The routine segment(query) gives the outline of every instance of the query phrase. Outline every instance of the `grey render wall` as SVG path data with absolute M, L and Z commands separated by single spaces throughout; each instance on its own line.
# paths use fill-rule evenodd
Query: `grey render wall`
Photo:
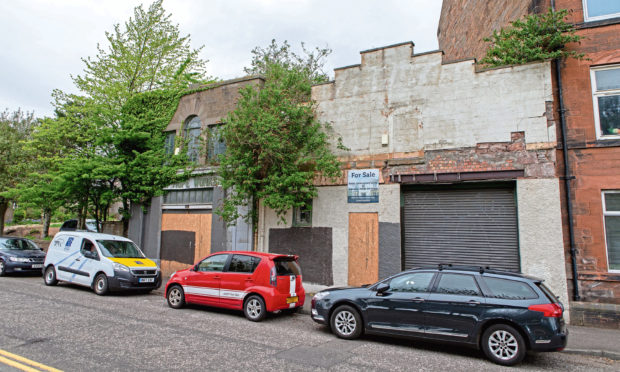
M 137 244 L 149 258 L 160 259 L 161 235 L 161 219 L 162 215 L 161 211 L 162 197 L 156 197 L 151 199 L 151 204 L 147 209 L 147 213 L 144 213 L 140 205 L 133 205 L 131 211 L 132 215 L 129 224 L 128 237 Z

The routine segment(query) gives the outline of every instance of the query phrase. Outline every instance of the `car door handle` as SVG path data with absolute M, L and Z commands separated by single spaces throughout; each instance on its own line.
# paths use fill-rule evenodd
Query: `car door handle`
M 425 301 L 425 299 L 420 297 L 416 297 L 411 300 L 414 302 L 420 303 Z
M 481 303 L 478 301 L 474 300 L 470 300 L 469 302 L 468 300 L 468 304 L 473 305 L 478 305 Z
M 214 276 L 213 279 L 219 279 L 222 277 L 218 276 Z
M 249 278 L 244 281 L 248 282 L 253 282 L 253 279 L 251 278 Z
M 76 258 L 75 261 L 81 261 L 81 259 L 80 258 Z

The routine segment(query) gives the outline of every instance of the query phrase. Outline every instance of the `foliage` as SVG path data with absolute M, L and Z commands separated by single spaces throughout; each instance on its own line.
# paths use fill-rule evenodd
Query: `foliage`
M 218 213 L 231 225 L 238 217 L 243 217 L 248 221 L 256 222 L 257 205 L 259 200 L 282 217 L 288 209 L 304 205 L 309 200 L 316 196 L 315 177 L 319 174 L 331 178 L 339 177 L 341 173 L 337 159 L 330 151 L 324 125 L 315 119 L 313 102 L 309 100 L 312 80 L 307 70 L 294 68 L 286 63 L 266 63 L 265 68 L 265 85 L 261 88 L 250 85 L 243 88 L 236 109 L 229 114 L 222 132 L 227 146 L 225 155 L 220 155 L 220 174 L 223 188 L 230 190 Z M 251 205 L 250 213 L 240 216 L 239 207 Z
M 565 9 L 553 12 L 550 8 L 547 13 L 539 15 L 529 15 L 523 20 L 517 20 L 511 23 L 511 27 L 498 31 L 494 31 L 492 37 L 483 39 L 491 44 L 486 55 L 479 63 L 492 67 L 523 64 L 530 62 L 569 57 L 582 59 L 584 54 L 565 49 L 566 44 L 573 42 L 579 42 L 583 37 L 575 34 L 574 25 L 566 23 L 565 19 L 568 13 Z
M 285 40 L 282 45 L 278 45 L 275 39 L 272 39 L 271 44 L 265 48 L 255 47 L 251 52 L 253 56 L 250 68 L 244 68 L 244 73 L 255 75 L 262 75 L 269 76 L 272 66 L 278 66 L 288 70 L 294 70 L 307 78 L 312 84 L 321 83 L 329 80 L 328 74 L 323 71 L 326 57 L 333 51 L 329 48 L 321 48 L 315 47 L 314 50 L 308 50 L 303 42 L 301 44 L 303 54 L 299 55 L 292 51 L 289 43 Z
M 9 191 L 18 183 L 24 179 L 26 167 L 28 163 L 29 154 L 24 148 L 23 142 L 29 139 L 33 129 L 38 124 L 38 120 L 34 118 L 34 113 L 21 111 L 21 109 L 11 112 L 6 108 L 0 115 L 0 236 L 4 228 L 4 217 L 9 201 L 14 197 Z
M 122 107 L 132 96 L 138 93 L 162 88 L 179 87 L 186 87 L 189 83 L 203 80 L 206 62 L 197 57 L 203 47 L 194 50 L 190 46 L 190 36 L 180 36 L 179 27 L 171 22 L 171 15 L 166 13 L 162 6 L 162 0 L 155 0 L 146 11 L 141 5 L 134 9 L 134 15 L 122 26 L 115 23 L 113 32 L 106 32 L 106 37 L 109 44 L 107 50 L 98 44 L 98 53 L 95 58 L 82 59 L 86 66 L 84 73 L 73 78 L 75 84 L 83 93 L 105 108 L 103 112 L 111 124 L 117 122 Z

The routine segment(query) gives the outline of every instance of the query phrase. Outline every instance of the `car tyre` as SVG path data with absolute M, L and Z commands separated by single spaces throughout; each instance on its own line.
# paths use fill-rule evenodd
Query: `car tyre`
M 244 314 L 247 319 L 251 321 L 258 322 L 262 320 L 267 316 L 267 312 L 264 300 L 260 296 L 254 295 L 250 295 L 247 299 L 244 304 Z
M 47 286 L 53 286 L 57 284 L 58 282 L 54 266 L 49 265 L 46 269 L 44 273 L 44 281 Z
M 106 275 L 102 273 L 98 274 L 100 275 L 97 275 L 93 284 L 93 289 L 96 294 L 102 296 L 108 293 L 108 280 Z
M 4 276 L 6 273 L 6 268 L 5 263 L 1 258 L 0 261 L 0 277 Z
M 345 339 L 355 339 L 361 336 L 363 329 L 362 319 L 358 311 L 349 305 L 344 305 L 337 308 L 332 314 L 330 321 L 330 326 L 332 331 L 337 337 Z
M 184 291 L 180 285 L 174 285 L 169 288 L 166 296 L 167 302 L 170 307 L 175 309 L 179 309 L 183 307 L 185 303 Z
M 495 324 L 484 331 L 481 342 L 481 346 L 486 356 L 493 362 L 501 365 L 510 366 L 520 363 L 524 358 L 526 354 L 526 347 L 525 342 L 521 334 L 513 327 L 506 324 Z

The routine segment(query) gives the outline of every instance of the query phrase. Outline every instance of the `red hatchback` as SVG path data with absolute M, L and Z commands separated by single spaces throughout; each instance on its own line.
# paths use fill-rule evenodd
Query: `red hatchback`
M 297 309 L 303 306 L 305 298 L 305 291 L 302 285 L 301 271 L 297 262 L 298 256 L 244 251 L 228 251 L 215 253 L 205 258 L 192 267 L 173 274 L 167 284 L 165 293 L 168 304 L 173 308 L 181 308 L 185 303 L 189 303 L 243 310 L 246 317 L 252 321 L 261 321 L 268 312 L 275 312 L 286 309 Z

